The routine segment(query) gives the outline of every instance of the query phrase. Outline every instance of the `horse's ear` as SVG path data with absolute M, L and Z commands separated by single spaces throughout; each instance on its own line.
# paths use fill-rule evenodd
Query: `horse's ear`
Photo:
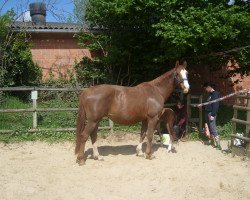
M 179 61 L 176 61 L 175 68 L 178 68 L 179 66 Z
M 186 68 L 187 68 L 187 62 L 185 60 L 183 63 L 183 67 Z

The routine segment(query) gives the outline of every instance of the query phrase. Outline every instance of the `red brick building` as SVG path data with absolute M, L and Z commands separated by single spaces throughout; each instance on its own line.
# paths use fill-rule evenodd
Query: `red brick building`
M 85 27 L 75 24 L 64 23 L 48 22 L 43 25 L 36 25 L 31 22 L 16 22 L 10 27 L 15 31 L 21 31 L 25 30 L 31 36 L 32 48 L 31 50 L 34 62 L 35 62 L 41 67 L 43 75 L 43 80 L 49 79 L 52 74 L 55 78 L 62 77 L 67 77 L 73 70 L 74 63 L 80 61 L 84 57 L 91 57 L 90 51 L 78 45 L 77 39 L 73 36 Z

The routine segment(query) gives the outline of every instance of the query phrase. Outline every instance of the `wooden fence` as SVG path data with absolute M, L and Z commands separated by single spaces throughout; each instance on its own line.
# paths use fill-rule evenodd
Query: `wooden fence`
M 203 126 L 203 119 L 202 115 L 203 117 L 202 109 L 199 109 L 198 114 L 198 116 L 194 117 L 192 117 L 191 108 L 191 106 L 189 105 L 198 104 L 196 103 L 201 104 L 202 102 L 202 95 L 193 95 L 189 94 L 187 97 L 187 112 L 188 116 L 187 123 L 187 131 L 189 131 L 189 125 L 194 123 L 198 123 L 198 126 L 199 130 L 195 130 L 199 132 L 202 130 Z
M 39 91 L 51 91 L 58 92 L 56 91 L 74 92 L 78 93 L 79 92 L 85 88 L 59 88 L 37 87 L 7 87 L 5 88 L 0 88 L 0 92 L 24 91 L 30 91 L 31 95 L 32 102 L 32 106 L 31 108 L 21 109 L 0 109 L 0 113 L 23 113 L 25 112 L 32 113 L 32 119 L 33 123 L 31 129 L 27 130 L 28 132 L 49 131 L 54 131 L 58 132 L 67 131 L 74 131 L 77 129 L 75 128 L 39 128 L 38 125 L 37 114 L 40 112 L 63 112 L 61 111 L 70 112 L 77 112 L 78 108 L 38 108 L 38 104 L 37 100 Z M 188 119 L 188 123 L 186 124 L 193 123 L 198 123 L 199 129 L 201 129 L 196 131 L 200 131 L 202 128 L 202 111 L 201 108 L 197 117 L 191 117 L 191 109 L 190 105 L 193 103 L 197 103 L 197 102 L 193 102 L 198 100 L 198 104 L 199 103 L 202 103 L 202 96 L 200 95 L 190 95 L 190 93 L 187 97 L 187 105 Z M 107 126 L 99 127 L 99 129 L 107 129 L 111 131 L 112 134 L 113 132 L 114 123 L 109 119 L 109 125 Z M 0 133 L 5 133 L 12 132 L 15 130 L 0 130 Z M 166 106 L 164 107 L 171 107 L 176 104 L 172 103 L 168 103 L 164 105 Z M 187 132 L 189 131 L 187 125 Z
M 78 108 L 38 108 L 37 98 L 38 96 L 38 92 L 41 91 L 53 91 L 78 92 L 84 89 L 85 88 L 58 88 L 38 87 L 9 87 L 5 88 L 0 88 L 0 92 L 21 91 L 30 91 L 31 93 L 32 104 L 32 108 L 22 109 L 0 109 L 0 113 L 18 113 L 31 112 L 33 115 L 33 122 L 32 129 L 27 130 L 28 132 L 49 131 L 61 132 L 64 131 L 74 131 L 77 129 L 75 128 L 62 128 L 40 129 L 38 128 L 37 117 L 37 113 L 40 112 L 60 112 L 64 111 L 69 112 L 77 112 Z M 110 119 L 109 122 L 109 126 L 98 127 L 100 128 L 98 129 L 109 129 L 112 133 L 113 131 L 113 123 Z M 12 132 L 15 130 L 0 130 L 0 133 L 5 133 Z
M 232 126 L 231 143 L 231 147 L 233 155 L 238 154 L 238 153 L 242 155 L 242 153 L 246 155 L 247 154 L 250 158 L 250 92 L 249 92 L 245 95 L 240 95 L 236 96 L 236 103 L 239 102 L 239 99 L 246 99 L 247 101 L 247 106 L 233 105 L 234 113 L 232 120 Z M 241 124 L 246 125 L 246 132 L 245 137 L 240 136 L 236 134 L 237 130 L 236 129 L 237 124 Z M 237 138 L 244 141 L 245 145 L 245 150 L 244 148 L 243 152 L 238 150 L 240 149 L 238 147 L 234 145 L 234 139 Z M 247 112 L 246 121 L 244 120 L 238 119 L 238 110 L 242 110 Z

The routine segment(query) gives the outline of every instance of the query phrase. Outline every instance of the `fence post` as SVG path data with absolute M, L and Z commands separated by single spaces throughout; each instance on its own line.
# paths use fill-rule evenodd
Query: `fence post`
M 109 120 L 110 131 L 112 135 L 113 133 L 113 128 L 114 124 L 112 120 L 110 119 Z
M 237 126 L 236 128 L 236 122 L 234 121 L 232 121 L 232 134 L 235 135 L 237 130 L 236 131 Z M 238 117 L 238 110 L 239 109 L 235 108 L 233 110 L 233 118 L 237 119 Z M 235 138 L 231 137 L 231 148 L 234 144 L 234 139 Z M 238 97 L 236 96 L 235 104 L 238 105 L 239 101 Z
M 247 107 L 250 108 L 250 92 L 248 92 L 247 95 Z M 250 130 L 250 126 L 248 124 L 246 127 L 246 136 L 248 134 Z M 250 119 L 250 112 L 248 109 L 247 114 L 247 120 L 249 123 Z
M 31 97 L 33 104 L 33 109 L 36 110 L 37 108 L 37 101 L 38 91 L 32 91 L 31 93 Z M 36 129 L 37 127 L 37 113 L 35 110 L 33 113 L 33 129 Z

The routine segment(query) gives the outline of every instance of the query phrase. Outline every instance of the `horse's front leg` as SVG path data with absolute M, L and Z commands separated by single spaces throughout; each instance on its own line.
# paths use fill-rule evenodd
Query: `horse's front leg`
M 166 126 L 169 133 L 170 138 L 170 142 L 168 146 L 168 153 L 172 151 L 172 152 L 176 153 L 177 152 L 174 145 L 174 141 L 176 136 L 173 126 L 174 126 L 173 123 L 169 122 L 171 123 L 166 123 Z
M 148 121 L 147 136 L 147 145 L 145 155 L 146 159 L 152 159 L 153 157 L 152 146 L 153 134 L 156 126 L 158 122 L 158 117 L 154 117 L 156 118 L 151 119 Z
M 146 135 L 147 125 L 147 121 L 143 121 L 142 123 L 140 135 L 140 141 L 138 145 L 137 144 L 136 153 L 137 151 L 136 155 L 138 156 L 142 156 L 143 154 L 142 150 L 142 146 L 144 139 Z

